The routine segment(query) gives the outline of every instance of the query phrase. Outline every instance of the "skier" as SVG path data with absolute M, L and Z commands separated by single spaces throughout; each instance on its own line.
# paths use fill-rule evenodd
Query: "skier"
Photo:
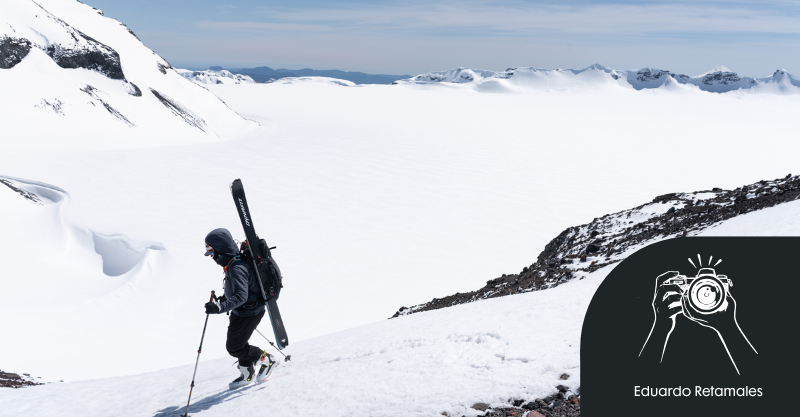
M 213 301 L 205 304 L 206 314 L 231 313 L 227 334 L 226 348 L 229 354 L 238 359 L 238 369 L 242 374 L 228 385 L 232 389 L 247 385 L 255 378 L 257 382 L 261 382 L 267 378 L 278 364 L 278 359 L 259 348 L 248 343 L 251 336 L 265 314 L 264 302 L 259 295 L 260 291 L 256 276 L 249 264 L 239 257 L 239 251 L 229 231 L 223 228 L 219 228 L 210 232 L 205 238 L 206 248 L 205 256 L 209 256 L 224 269 L 224 295 Z

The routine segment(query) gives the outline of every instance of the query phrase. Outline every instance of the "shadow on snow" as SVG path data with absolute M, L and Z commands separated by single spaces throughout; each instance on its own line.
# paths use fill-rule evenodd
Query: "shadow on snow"
M 212 406 L 220 404 L 230 399 L 241 396 L 244 392 L 257 387 L 257 385 L 248 385 L 250 386 L 235 390 L 225 390 L 202 399 L 196 402 L 192 402 L 189 406 L 189 415 L 210 409 Z M 184 404 L 178 406 L 165 408 L 156 412 L 152 417 L 178 417 L 183 415 L 186 410 L 186 405 Z M 259 387 L 262 389 L 265 387 Z

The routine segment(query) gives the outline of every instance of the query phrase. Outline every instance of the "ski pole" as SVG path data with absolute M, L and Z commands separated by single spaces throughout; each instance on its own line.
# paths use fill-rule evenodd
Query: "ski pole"
M 202 350 L 202 346 L 207 325 L 209 315 L 207 313 L 199 347 L 197 354 L 198 353 L 191 384 L 190 387 L 189 399 L 187 401 L 187 407 L 185 413 L 180 417 L 189 417 L 188 410 L 189 406 L 194 385 L 195 385 L 195 378 L 197 369 L 199 362 L 199 357 Z M 211 297 L 209 302 L 216 300 L 215 291 L 211 290 Z
M 267 338 L 257 329 L 254 330 L 260 335 L 282 355 L 283 355 L 285 359 L 287 362 L 291 360 L 291 355 L 286 355 L 281 352 L 281 350 L 276 347 L 274 343 Z

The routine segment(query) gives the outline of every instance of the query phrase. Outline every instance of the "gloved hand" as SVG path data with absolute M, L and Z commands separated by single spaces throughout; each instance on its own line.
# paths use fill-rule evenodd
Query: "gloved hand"
M 220 303 L 226 301 L 226 299 L 225 295 L 223 295 L 219 297 L 218 296 L 217 301 Z
M 211 302 L 206 303 L 205 306 L 205 310 L 206 314 L 219 314 L 221 311 L 220 303 L 219 303 L 218 299 Z

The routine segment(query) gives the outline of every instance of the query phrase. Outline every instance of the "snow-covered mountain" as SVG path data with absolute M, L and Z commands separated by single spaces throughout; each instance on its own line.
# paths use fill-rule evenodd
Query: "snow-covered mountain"
M 200 84 L 238 84 L 255 83 L 255 81 L 249 76 L 241 74 L 234 74 L 227 70 L 212 70 L 196 71 L 184 69 L 174 69 L 183 77 Z
M 208 91 L 186 80 L 173 70 L 168 62 L 143 45 L 129 29 L 118 21 L 104 17 L 100 11 L 74 0 L 2 0 L 0 19 L 0 90 L 4 93 L 0 105 L 0 122 L 4 127 L 4 136 L 17 138 L 9 146 L 19 149 L 41 147 L 40 137 L 58 136 L 62 140 L 54 147 L 79 148 L 156 146 L 228 139 L 237 133 L 254 127 L 255 123 L 243 119 Z
M 414 83 L 471 83 L 480 88 L 496 89 L 505 84 L 513 86 L 532 86 L 555 89 L 572 88 L 576 86 L 607 85 L 614 85 L 638 90 L 664 87 L 693 86 L 703 91 L 721 93 L 739 90 L 760 89 L 771 91 L 777 85 L 779 91 L 785 93 L 800 93 L 800 89 L 789 88 L 800 87 L 800 80 L 783 70 L 777 70 L 771 77 L 761 78 L 743 77 L 722 66 L 694 77 L 665 70 L 653 68 L 620 71 L 599 64 L 595 64 L 583 69 L 560 69 L 552 70 L 529 67 L 511 68 L 504 71 L 491 71 L 468 68 L 457 68 L 446 71 L 431 72 L 418 75 L 412 78 L 395 82 L 395 84 Z

